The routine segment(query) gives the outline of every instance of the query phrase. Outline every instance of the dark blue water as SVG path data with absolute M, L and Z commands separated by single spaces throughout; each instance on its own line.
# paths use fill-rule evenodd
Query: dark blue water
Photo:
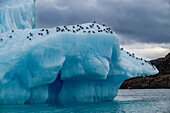
M 64 104 L 51 104 L 31 105 L 0 105 L 0 113 L 48 113 L 56 113 L 54 112 L 63 113 L 104 113 L 110 112 L 117 113 L 170 113 L 170 89 L 137 89 L 133 90 L 119 90 L 118 96 L 113 101 L 105 102 L 90 103 Z

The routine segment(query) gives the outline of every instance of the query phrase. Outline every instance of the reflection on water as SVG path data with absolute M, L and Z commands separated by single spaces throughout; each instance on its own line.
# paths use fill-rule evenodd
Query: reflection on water
M 65 112 L 63 113 L 71 112 L 78 113 L 83 112 L 87 112 L 92 113 L 90 112 L 101 113 L 105 112 L 122 113 L 148 113 L 156 113 L 154 112 L 169 113 L 170 111 L 170 89 L 136 89 L 134 90 L 119 90 L 118 96 L 112 101 L 107 102 L 87 103 L 76 103 L 58 104 L 54 104 L 26 105 L 0 105 L 0 113 L 25 113 L 27 112 L 32 113 L 36 112 L 37 113 L 41 112 L 42 113 L 53 113 L 57 112 L 60 113 Z

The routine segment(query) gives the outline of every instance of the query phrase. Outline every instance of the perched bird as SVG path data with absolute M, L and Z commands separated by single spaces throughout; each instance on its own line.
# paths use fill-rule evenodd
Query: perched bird
M 61 32 L 64 32 L 64 29 L 62 29 Z
M 49 34 L 49 31 L 47 31 L 47 34 Z
M 33 35 L 34 34 L 30 33 L 30 36 L 33 37 Z

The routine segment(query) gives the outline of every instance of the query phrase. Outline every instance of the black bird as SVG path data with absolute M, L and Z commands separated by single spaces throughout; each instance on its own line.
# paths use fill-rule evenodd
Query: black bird
M 57 27 L 56 26 L 56 30 L 61 30 L 61 28 Z
M 92 22 L 95 23 L 96 23 L 96 21 Z
M 47 31 L 47 34 L 49 34 L 49 31 Z
M 75 28 L 75 26 L 72 27 Z
M 3 41 L 2 37 L 1 39 L 1 43 Z
M 44 29 L 41 29 L 41 31 L 44 31 Z
M 91 33 L 91 31 L 88 31 L 88 33 Z
M 103 26 L 106 26 L 104 23 Z
M 86 29 L 89 29 L 87 26 Z
M 110 28 L 105 28 L 109 31 L 112 29 Z
M 41 33 L 38 33 L 38 35 L 41 35 Z
M 80 25 L 77 25 L 78 28 Z
M 83 31 L 83 33 L 86 33 L 86 31 Z
M 12 36 L 9 36 L 9 38 L 12 38 Z
M 74 29 L 73 32 L 74 33 L 76 33 Z
M 110 31 L 111 34 L 114 34 L 112 33 L 114 32 Z
M 120 49 L 123 50 L 123 48 Z
M 67 31 L 72 31 L 69 29 L 67 29 Z
M 61 32 L 64 32 L 64 29 L 62 29 Z
M 92 33 L 95 33 L 95 31 L 92 31 Z
M 14 32 L 14 30 L 11 31 Z
M 27 36 L 27 39 L 29 39 L 29 36 Z
M 41 36 L 43 36 L 43 33 L 40 33 Z
M 34 34 L 30 33 L 30 36 L 33 37 L 33 35 Z
M 56 31 L 57 32 L 59 32 L 58 28 Z
M 31 38 L 28 39 L 31 40 Z
M 94 24 L 91 25 L 94 26 Z
M 141 64 L 144 65 L 144 63 Z

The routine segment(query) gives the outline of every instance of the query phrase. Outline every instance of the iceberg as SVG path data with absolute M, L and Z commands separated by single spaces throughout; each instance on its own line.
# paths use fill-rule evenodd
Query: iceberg
M 142 59 L 137 58 L 126 51 L 120 49 L 118 40 L 116 35 L 114 32 L 107 30 L 108 28 L 105 26 L 94 23 L 85 23 L 87 24 L 68 26 L 63 26 L 47 29 L 34 29 L 16 30 L 13 32 L 9 31 L 1 34 L 0 49 L 0 104 L 13 104 L 36 103 L 65 102 L 89 102 L 109 100 L 113 100 L 117 94 L 119 87 L 124 80 L 138 76 L 143 76 L 156 74 L 158 70 L 147 62 Z M 99 27 L 102 31 L 100 33 Z
M 153 75 L 159 72 L 158 70 L 148 62 L 141 58 L 138 58 L 128 52 L 125 51 L 119 47 L 119 42 L 116 34 L 107 26 L 98 24 L 96 22 L 76 25 L 64 26 L 58 26 L 54 28 L 31 29 L 36 27 L 36 19 L 34 1 L 30 2 L 23 2 L 29 0 L 19 0 L 17 6 L 13 0 L 6 1 L 2 0 L 1 4 L 0 12 L 1 17 L 0 24 L 1 33 L 0 36 L 0 104 L 22 104 L 45 103 L 70 102 L 90 102 L 112 100 L 116 97 L 120 86 L 124 80 L 134 77 Z M 2 18 L 3 13 L 1 11 L 6 13 L 10 18 L 6 19 Z M 18 14 L 17 17 L 13 15 Z
M 31 28 L 31 29 L 36 27 L 36 20 L 37 20 L 35 4 L 35 0 L 34 1 L 32 0 L 0 0 L 0 33 L 8 31 L 14 29 L 20 29 Z

